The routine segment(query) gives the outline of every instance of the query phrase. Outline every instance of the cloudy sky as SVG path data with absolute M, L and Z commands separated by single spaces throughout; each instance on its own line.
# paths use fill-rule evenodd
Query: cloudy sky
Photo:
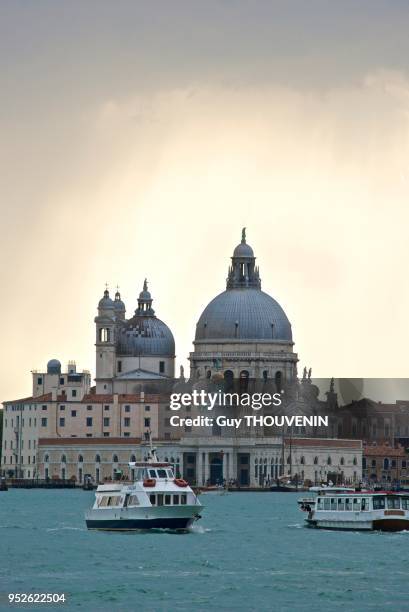
M 258 258 L 263 288 L 281 303 L 291 321 L 301 366 L 312 366 L 314 376 L 408 377 L 409 309 L 408 268 L 409 172 L 409 9 L 407 1 L 226 1 L 175 2 L 3 0 L 0 5 L 0 121 L 1 301 L 0 400 L 21 397 L 30 394 L 30 369 L 43 369 L 49 358 L 75 359 L 79 367 L 94 370 L 94 315 L 106 281 L 114 292 L 117 283 L 131 315 L 145 275 L 149 280 L 157 315 L 169 324 L 176 338 L 177 363 L 186 365 L 197 319 L 208 301 L 224 287 L 229 258 L 244 226 Z

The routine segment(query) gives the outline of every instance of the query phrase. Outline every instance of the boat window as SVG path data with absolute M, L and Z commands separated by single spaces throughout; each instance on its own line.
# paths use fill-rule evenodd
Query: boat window
M 179 505 L 179 495 L 174 495 L 173 498 L 173 504 L 175 505 Z
M 345 502 L 343 498 L 339 498 L 338 501 L 338 510 L 340 511 L 344 511 L 345 507 Z
M 361 502 L 361 510 L 369 510 L 369 499 L 364 497 Z
M 345 510 L 348 511 L 352 510 L 352 500 L 350 499 L 345 499 Z
M 402 508 L 406 510 L 409 510 L 409 498 L 402 498 Z
M 150 469 L 149 472 L 149 477 L 152 478 L 156 478 L 156 470 L 152 469 Z
M 156 495 L 154 494 L 150 494 L 149 498 L 152 505 L 156 505 Z
M 360 511 L 361 507 L 361 499 L 359 498 L 354 498 L 353 501 L 353 510 L 356 511 Z
M 383 497 L 374 497 L 373 500 L 373 509 L 384 509 L 385 507 L 385 498 Z
M 400 509 L 400 498 L 398 497 L 388 497 L 387 500 L 387 505 L 388 509 Z
M 321 507 L 322 499 L 320 498 L 317 499 L 317 504 L 320 510 Z
M 171 505 L 171 496 L 170 494 L 166 494 L 165 497 L 165 505 Z
M 324 510 L 330 510 L 330 500 L 329 498 L 325 498 L 324 501 Z
M 337 510 L 337 502 L 336 498 L 331 498 L 331 510 Z
M 136 506 L 140 505 L 139 502 L 138 496 L 134 495 L 131 495 L 128 502 L 128 506 Z
M 158 506 L 162 506 L 163 504 L 163 494 L 158 494 L 157 497 L 157 504 Z
M 186 505 L 187 503 L 187 496 L 186 494 L 182 494 L 181 497 L 181 503 L 182 505 Z
M 98 502 L 98 507 L 105 507 L 107 506 L 108 498 L 107 496 L 101 496 Z
M 174 477 L 173 474 L 172 470 L 170 469 L 165 470 L 167 471 L 167 476 L 170 480 L 171 479 Z
M 106 504 L 110 507 L 116 506 L 120 505 L 121 501 L 122 498 L 118 496 L 113 496 L 108 498 L 108 503 Z
M 165 478 L 167 477 L 167 473 L 165 469 L 159 469 L 157 470 L 158 478 Z

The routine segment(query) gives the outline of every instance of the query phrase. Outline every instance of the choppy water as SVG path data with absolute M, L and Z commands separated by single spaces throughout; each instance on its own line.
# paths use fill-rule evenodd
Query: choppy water
M 226 495 L 207 494 L 201 497 L 206 509 L 194 532 L 189 534 L 87 532 L 82 514 L 92 503 L 94 493 L 80 491 L 10 490 L 0 494 L 0 610 L 9 610 L 3 595 L 9 592 L 65 592 L 68 601 L 65 605 L 24 606 L 29 609 L 160 611 L 233 610 L 315 611 L 326 610 L 409 610 L 409 534 L 349 533 L 311 530 L 302 526 L 303 516 L 296 504 L 297 494 L 277 493 L 234 493 Z

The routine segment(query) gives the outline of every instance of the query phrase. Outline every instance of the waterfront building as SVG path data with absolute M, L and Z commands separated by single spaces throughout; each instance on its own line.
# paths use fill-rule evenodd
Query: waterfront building
M 398 482 L 403 485 L 409 485 L 409 458 L 405 449 L 400 445 L 396 447 L 386 444 L 375 444 L 365 444 L 363 452 L 363 477 L 368 482 L 373 482 L 389 484 Z
M 319 393 L 305 367 L 301 380 L 297 375 L 298 356 L 295 352 L 291 323 L 279 303 L 261 289 L 260 275 L 255 256 L 243 230 L 241 241 L 234 249 L 224 291 L 210 301 L 198 319 L 190 359 L 190 378 L 186 380 L 182 367 L 179 378 L 175 378 L 175 342 L 171 329 L 156 315 L 146 279 L 138 298 L 134 314 L 127 320 L 125 305 L 118 290 L 112 300 L 107 287 L 99 303 L 95 320 L 95 387 L 91 387 L 89 371 L 78 372 L 72 361 L 63 375 L 58 360 L 50 360 L 45 373 L 33 372 L 32 395 L 24 399 L 5 402 L 2 471 L 19 477 L 54 476 L 81 479 L 87 472 L 95 478 L 112 477 L 114 470 L 124 470 L 130 456 L 142 452 L 147 436 L 151 433 L 162 459 L 173 460 L 183 478 L 201 485 L 209 481 L 232 480 L 243 486 L 261 486 L 267 476 L 272 479 L 282 475 L 297 475 L 314 480 L 336 469 L 352 480 L 360 478 L 361 458 L 354 444 L 348 449 L 340 443 L 340 451 L 329 454 L 321 443 L 320 449 L 306 450 L 305 438 L 350 438 L 339 430 L 338 423 L 342 416 L 332 388 L 324 401 L 318 399 Z M 179 428 L 170 426 L 169 398 L 171 392 L 189 392 L 196 389 L 248 392 L 282 392 L 286 398 L 280 414 L 301 415 L 331 415 L 330 427 L 247 428 L 232 434 L 231 430 L 216 425 L 210 429 L 185 426 Z M 289 467 L 283 449 L 283 434 L 292 436 L 294 446 Z M 304 438 L 304 456 L 298 452 L 294 437 Z M 313 468 L 315 456 L 319 457 L 321 472 Z M 106 458 L 100 467 L 94 459 L 97 455 Z M 187 409 L 179 411 L 181 416 L 193 416 Z M 216 406 L 214 413 L 223 411 L 225 407 Z M 330 455 L 334 464 L 324 464 Z M 273 414 L 272 409 L 263 414 Z

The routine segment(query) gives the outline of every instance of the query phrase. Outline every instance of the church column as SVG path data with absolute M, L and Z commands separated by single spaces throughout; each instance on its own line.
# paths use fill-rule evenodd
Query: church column
M 226 452 L 223 455 L 223 480 L 224 480 L 228 481 L 229 475 L 228 477 L 229 469 L 230 453 Z
M 255 456 L 253 452 L 250 452 L 250 486 L 252 487 L 257 486 L 257 482 L 255 476 Z
M 203 484 L 203 454 L 200 448 L 199 449 L 197 455 L 197 469 L 196 480 L 197 486 L 202 486 Z
M 209 468 L 209 452 L 205 452 L 204 455 L 205 462 L 204 471 L 204 484 L 206 485 L 209 478 L 210 473 Z

